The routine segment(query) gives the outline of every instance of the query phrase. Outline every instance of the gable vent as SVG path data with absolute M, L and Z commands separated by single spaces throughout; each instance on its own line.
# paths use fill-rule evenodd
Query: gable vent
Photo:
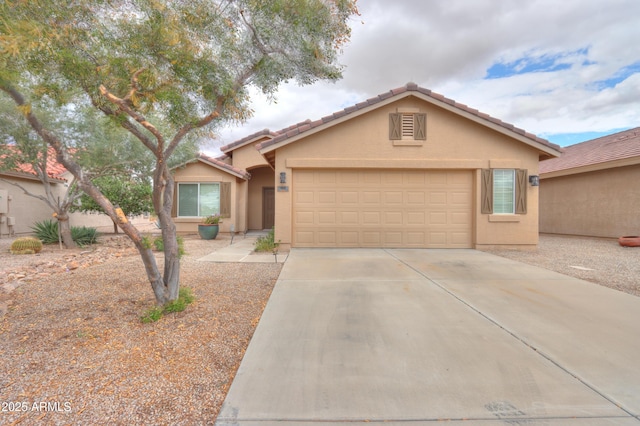
M 402 114 L 402 137 L 414 138 L 414 114 Z

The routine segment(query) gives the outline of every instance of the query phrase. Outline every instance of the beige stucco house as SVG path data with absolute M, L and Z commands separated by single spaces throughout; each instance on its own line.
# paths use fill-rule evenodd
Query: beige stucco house
M 25 193 L 25 190 L 33 195 L 46 197 L 46 192 L 44 186 L 30 164 L 18 164 L 14 170 L 8 171 L 0 171 L 0 238 L 6 238 L 33 233 L 32 228 L 38 221 L 53 220 L 53 210 L 43 201 Z M 53 196 L 58 199 L 63 199 L 73 176 L 60 164 L 56 161 L 54 152 L 51 148 L 48 155 L 47 170 L 48 179 Z M 71 226 L 82 226 L 95 227 L 101 232 L 113 232 L 113 223 L 107 215 L 75 212 L 68 215 Z M 149 219 L 140 216 L 131 219 L 136 226 L 149 225 Z
M 220 212 L 225 217 L 222 232 L 275 228 L 275 239 L 283 245 L 297 247 L 354 247 L 477 248 L 499 245 L 531 247 L 538 243 L 538 187 L 529 184 L 529 177 L 538 175 L 539 160 L 560 156 L 559 147 L 513 126 L 409 82 L 406 86 L 385 93 L 316 121 L 306 121 L 277 132 L 265 130 L 223 147 L 224 156 L 216 159 L 203 156 L 175 170 L 177 204 L 174 213 L 179 232 L 194 232 L 202 212 Z
M 640 135 L 640 128 L 636 128 L 565 147 L 560 158 L 543 161 L 540 166 L 540 232 L 551 233 L 614 238 L 630 235 L 640 235 Z

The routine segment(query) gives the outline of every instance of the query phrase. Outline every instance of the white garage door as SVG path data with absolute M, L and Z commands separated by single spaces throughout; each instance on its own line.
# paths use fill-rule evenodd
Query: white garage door
M 410 171 L 392 170 L 293 170 L 293 247 L 377 247 L 470 248 L 472 244 L 472 185 L 473 179 L 471 171 L 434 171 L 414 170 Z

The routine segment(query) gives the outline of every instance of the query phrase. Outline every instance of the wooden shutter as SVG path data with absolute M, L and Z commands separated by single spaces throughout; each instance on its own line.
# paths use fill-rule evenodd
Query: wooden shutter
M 174 183 L 172 199 L 171 218 L 172 217 L 174 218 L 177 217 L 177 188 L 178 184 Z
M 231 218 L 231 182 L 220 182 L 220 213 L 221 217 L 226 218 Z
M 516 203 L 515 208 L 515 214 L 527 214 L 527 170 L 517 169 L 516 171 L 515 194 L 515 199 Z
M 493 214 L 493 171 L 490 169 L 483 169 L 481 172 L 481 214 Z
M 422 113 L 423 114 L 414 114 L 414 140 L 426 140 L 426 114 Z
M 401 122 L 402 118 L 402 114 L 398 113 L 389 113 L 389 140 L 400 140 L 402 137 L 402 127 Z

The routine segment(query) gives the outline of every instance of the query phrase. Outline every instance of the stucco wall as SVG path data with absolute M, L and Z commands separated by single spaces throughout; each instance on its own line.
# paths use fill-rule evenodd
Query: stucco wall
M 9 198 L 8 205 L 8 213 L 2 216 L 4 223 L 0 223 L 0 235 L 4 238 L 8 237 L 10 229 L 7 224 L 6 217 L 15 217 L 15 224 L 13 231 L 16 235 L 32 233 L 31 228 L 36 222 L 52 219 L 53 210 L 44 202 L 36 198 L 25 195 L 21 189 L 15 186 L 0 180 L 0 190 L 6 190 Z M 10 178 L 2 175 L 2 177 L 18 183 L 31 193 L 44 196 L 45 194 L 42 184 L 38 181 L 28 179 Z M 55 184 L 51 186 L 54 193 L 61 196 L 64 192 L 65 187 L 61 184 Z
M 199 162 L 190 163 L 184 167 L 174 170 L 174 179 L 176 183 L 219 182 L 231 182 L 231 217 L 222 219 L 220 226 L 220 232 L 230 232 L 231 225 L 234 225 L 236 231 L 243 231 L 243 222 L 239 216 L 238 201 L 238 196 L 242 197 L 242 194 L 238 195 L 241 186 L 239 184 L 241 180 L 230 174 L 216 168 Z M 197 233 L 197 225 L 202 222 L 200 218 L 185 218 L 173 217 L 178 233 L 184 234 Z M 174 203 L 177 208 L 177 204 L 174 199 Z
M 626 235 L 640 235 L 640 191 L 637 186 L 640 181 L 640 165 L 634 165 L 552 178 L 542 178 L 540 186 L 540 232 L 614 238 Z
M 296 184 L 292 180 L 294 168 L 317 168 L 440 169 L 475 170 L 474 189 L 475 193 L 474 220 L 474 246 L 495 245 L 536 245 L 538 240 L 538 189 L 527 185 L 528 197 L 528 211 L 526 215 L 513 215 L 509 217 L 494 215 L 484 215 L 480 213 L 480 168 L 518 168 L 527 169 L 529 175 L 538 173 L 538 152 L 532 147 L 465 118 L 414 97 L 409 97 L 374 110 L 277 149 L 275 173 L 286 172 L 290 190 L 276 192 L 276 239 L 285 244 L 291 243 L 291 188 Z M 415 108 L 427 113 L 427 139 L 422 146 L 395 146 L 389 139 L 389 113 L 396 112 L 398 108 Z

